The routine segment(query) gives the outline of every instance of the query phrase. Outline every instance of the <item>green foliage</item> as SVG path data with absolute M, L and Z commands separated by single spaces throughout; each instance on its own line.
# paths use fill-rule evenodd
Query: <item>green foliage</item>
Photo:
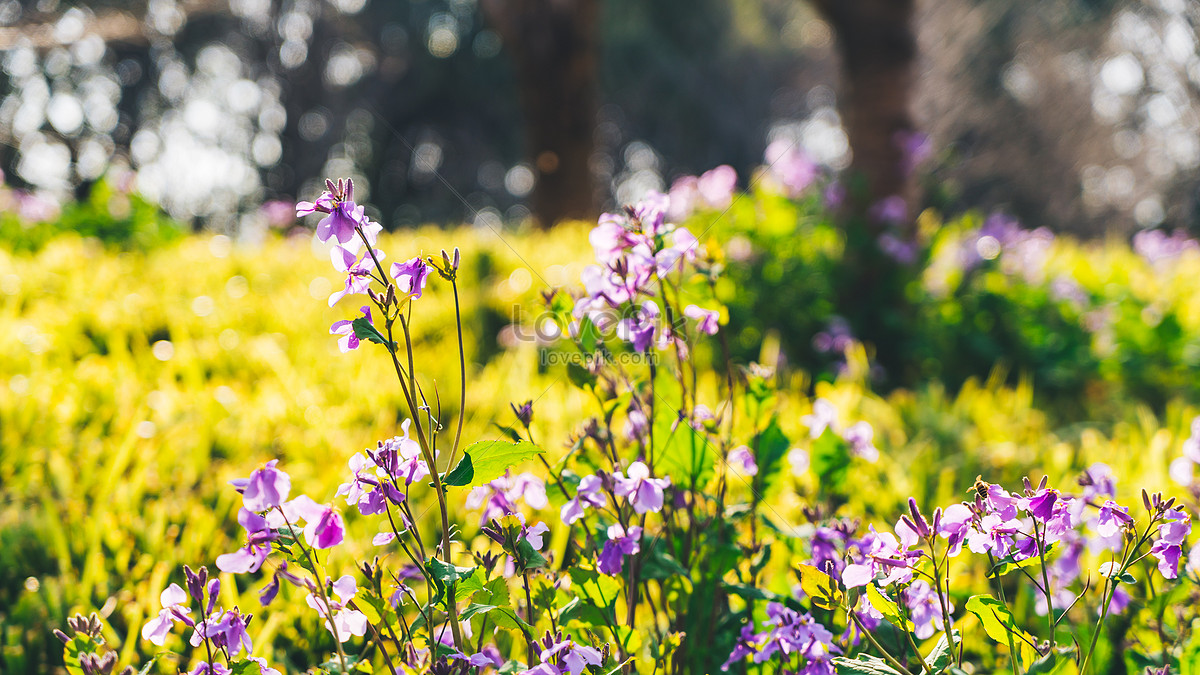
M 526 441 L 512 442 L 498 440 L 474 442 L 467 447 L 462 458 L 452 471 L 445 476 L 444 481 L 447 486 L 472 486 L 485 484 L 503 475 L 512 467 L 544 452 L 535 445 Z
M 41 249 L 61 235 L 72 234 L 87 238 L 93 238 L 112 248 L 130 250 L 150 250 L 178 240 L 186 234 L 184 227 L 167 217 L 159 208 L 136 193 L 119 190 L 107 180 L 100 180 L 92 185 L 85 200 L 67 203 L 56 216 L 48 220 L 32 221 L 22 218 L 19 210 L 6 204 L 20 198 L 0 184 L 0 208 L 0 245 L 17 252 L 33 252 Z

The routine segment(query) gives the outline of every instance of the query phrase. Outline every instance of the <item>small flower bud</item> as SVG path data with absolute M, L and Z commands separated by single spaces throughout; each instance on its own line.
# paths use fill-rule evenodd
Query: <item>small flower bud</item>
M 519 406 L 514 403 L 509 403 L 517 419 L 527 430 L 532 421 L 533 413 L 533 401 L 529 400 Z

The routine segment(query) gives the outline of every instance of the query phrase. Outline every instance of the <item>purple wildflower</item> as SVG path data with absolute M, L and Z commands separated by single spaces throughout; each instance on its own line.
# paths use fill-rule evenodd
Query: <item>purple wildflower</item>
M 656 512 L 662 509 L 664 489 L 671 484 L 670 478 L 651 478 L 649 468 L 643 463 L 639 461 L 630 465 L 628 469 L 628 479 L 620 473 L 613 474 L 616 482 L 615 493 L 619 496 L 626 496 L 637 514 L 643 514 L 649 512 Z

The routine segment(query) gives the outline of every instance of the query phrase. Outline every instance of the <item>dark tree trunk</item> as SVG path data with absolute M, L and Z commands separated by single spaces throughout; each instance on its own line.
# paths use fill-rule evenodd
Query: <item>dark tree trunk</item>
M 484 0 L 482 6 L 490 22 L 500 35 L 513 63 L 525 120 L 526 145 L 529 159 L 536 169 L 537 179 L 530 202 L 532 213 L 539 226 L 548 227 L 564 219 L 594 219 L 598 213 L 596 189 L 590 169 L 597 104 L 598 21 L 601 0 Z
M 851 208 L 861 211 L 878 200 L 894 195 L 910 200 L 913 196 L 903 137 L 914 130 L 910 108 L 915 76 L 917 44 L 913 23 L 915 0 L 815 0 L 815 5 L 835 31 L 841 63 L 840 111 L 853 153 L 851 172 L 864 183 L 865 189 L 852 191 Z

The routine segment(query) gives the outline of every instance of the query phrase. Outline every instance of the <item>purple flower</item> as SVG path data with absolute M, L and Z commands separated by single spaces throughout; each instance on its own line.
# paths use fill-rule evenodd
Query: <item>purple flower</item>
M 349 294 L 366 294 L 372 280 L 371 274 L 374 268 L 374 263 L 369 254 L 364 253 L 361 259 L 353 252 L 336 244 L 331 250 L 331 261 L 336 270 L 347 274 L 344 288 L 331 294 L 329 298 L 329 306 L 332 307 L 345 296 Z M 375 254 L 379 260 L 383 260 L 385 255 L 382 251 L 374 250 Z
M 800 422 L 810 428 L 810 437 L 814 439 L 819 438 L 826 428 L 831 428 L 835 433 L 838 431 L 837 410 L 835 406 L 826 399 L 818 398 L 813 403 L 813 410 L 811 414 L 802 416 Z
M 144 625 L 141 632 L 142 638 L 158 646 L 162 646 L 174 623 L 178 622 L 190 626 L 194 624 L 189 616 L 191 609 L 183 604 L 188 600 L 187 593 L 177 584 L 173 583 L 160 594 L 160 601 L 162 608 L 157 617 L 153 618 Z
M 971 509 L 962 503 L 948 506 L 941 515 L 940 519 L 936 518 L 938 534 L 946 539 L 949 547 L 948 555 L 955 556 L 961 551 L 962 545 L 971 531 L 973 516 Z
M 238 520 L 248 534 L 248 542 L 246 546 L 234 552 L 218 556 L 216 560 L 217 567 L 224 572 L 233 573 L 251 573 L 257 571 L 269 555 L 271 550 L 270 543 L 278 537 L 268 525 L 267 519 L 243 507 L 239 511 Z
M 536 550 L 540 550 L 544 544 L 543 537 L 545 533 L 549 531 L 549 527 L 543 522 L 539 522 L 532 526 L 523 527 L 522 532 L 522 538 L 526 541 Z
M 1007 557 L 1010 553 L 1014 544 L 1014 535 L 1020 531 L 1020 522 L 1015 520 L 1005 520 L 1000 513 L 989 513 L 983 517 L 977 527 L 973 528 L 967 536 L 967 544 L 973 552 L 979 554 L 990 553 L 999 558 Z
M 758 468 L 753 453 L 749 447 L 743 445 L 735 448 L 729 452 L 725 462 L 735 469 L 744 476 L 755 476 L 758 472 Z
M 282 505 L 280 511 L 272 511 L 267 518 L 268 525 L 273 528 L 289 526 L 293 527 L 302 521 L 305 523 L 304 536 L 309 545 L 321 549 L 330 548 L 341 543 L 344 538 L 344 527 L 341 515 L 330 506 L 318 504 L 304 494 Z
M 1043 489 L 1030 498 L 1026 501 L 1026 507 L 1030 514 L 1036 518 L 1045 521 L 1050 519 L 1054 514 L 1054 508 L 1059 496 L 1057 491 L 1052 489 Z
M 607 530 L 608 539 L 605 543 L 597 561 L 597 570 L 604 574 L 611 575 L 619 575 L 622 570 L 624 556 L 637 554 L 640 550 L 640 544 L 642 533 L 642 528 L 638 526 L 631 526 L 627 534 L 620 524 L 613 524 Z
M 664 489 L 671 484 L 670 478 L 650 478 L 649 468 L 643 463 L 639 461 L 630 465 L 628 469 L 628 479 L 620 473 L 613 474 L 616 482 L 615 493 L 619 496 L 626 496 L 637 514 L 643 514 L 649 512 L 657 512 L 662 509 Z
M 472 509 L 482 508 L 481 524 L 508 514 L 516 513 L 516 501 L 521 500 L 537 511 L 549 505 L 544 481 L 532 473 L 522 473 L 514 476 L 507 474 L 484 485 L 476 486 L 468 495 L 465 503 L 467 508 Z
M 376 465 L 398 485 L 402 478 L 406 486 L 429 475 L 429 471 L 418 442 L 409 438 L 408 431 L 412 421 L 407 419 L 401 423 L 402 435 L 381 442 L 372 457 Z
M 1101 537 L 1110 538 L 1118 535 L 1121 531 L 1134 522 L 1133 518 L 1128 513 L 1128 508 L 1121 506 L 1111 500 L 1106 500 L 1099 510 L 1098 516 L 1094 523 L 1095 530 Z
M 876 462 L 879 457 L 879 451 L 873 444 L 873 429 L 870 424 L 864 421 L 859 421 L 845 430 L 842 436 L 850 446 L 851 453 L 870 462 Z
M 1158 538 L 1154 543 L 1151 549 L 1151 554 L 1158 559 L 1158 569 L 1166 579 L 1175 579 L 1178 575 L 1178 564 L 1182 554 L 1182 548 L 1191 529 L 1190 520 L 1190 515 L 1181 509 L 1170 509 L 1163 516 L 1163 522 L 1158 529 Z
M 624 220 L 620 215 L 605 213 L 600 216 L 598 224 L 589 234 L 589 241 L 593 247 L 596 259 L 602 263 L 606 264 L 616 261 L 625 247 L 631 244 L 627 230 L 623 224 Z
M 786 195 L 794 198 L 799 196 L 817 177 L 817 166 L 796 145 L 795 141 L 781 138 L 769 144 L 765 151 L 764 156 L 769 172 L 782 187 Z
M 684 311 L 685 316 L 697 321 L 697 330 L 708 335 L 715 335 L 719 329 L 719 312 L 715 310 L 707 310 L 693 304 L 686 307 Z
M 598 475 L 591 475 L 583 478 L 579 484 L 576 496 L 563 505 L 560 514 L 562 520 L 566 525 L 571 525 L 584 517 L 586 507 L 601 508 L 606 504 L 607 499 L 602 489 L 603 481 Z
M 230 610 L 216 613 L 196 624 L 190 643 L 193 647 L 197 647 L 206 639 L 211 640 L 214 645 L 227 651 L 232 656 L 238 654 L 243 648 L 249 653 L 253 648 L 251 640 L 245 629 L 248 618 L 243 616 L 237 610 Z
M 278 460 L 271 460 L 264 467 L 254 471 L 248 479 L 237 479 L 231 482 L 243 495 L 243 504 L 249 511 L 261 513 L 281 505 L 287 498 L 290 491 L 291 483 L 288 474 L 276 468 Z
M 930 637 L 936 632 L 944 629 L 944 619 L 938 595 L 926 581 L 918 579 L 906 588 L 902 595 L 904 601 L 910 612 L 910 618 L 915 626 L 915 634 L 917 638 L 923 640 Z M 955 609 L 952 602 L 947 598 L 950 613 Z
M 1102 463 L 1095 463 L 1085 470 L 1079 481 L 1083 489 L 1082 498 L 1085 502 L 1089 502 L 1100 497 L 1111 497 L 1115 495 L 1115 479 L 1109 466 Z
M 669 207 L 669 197 L 661 192 L 651 190 L 632 209 L 634 216 L 640 223 L 644 234 L 650 237 L 658 235 L 664 223 L 664 216 Z
M 328 190 L 314 202 L 298 202 L 297 207 L 297 216 L 304 216 L 316 212 L 328 214 L 318 223 L 316 234 L 320 241 L 326 242 L 333 238 L 343 245 L 353 242 L 358 228 L 362 228 L 372 245 L 381 227 L 373 223 L 365 216 L 363 207 L 353 203 L 353 183 L 349 179 L 343 183 L 340 179 L 337 184 L 327 181 Z
M 481 651 L 468 657 L 468 663 L 473 666 L 481 668 L 491 667 L 498 668 L 504 666 L 504 660 L 498 649 L 493 645 L 489 644 L 483 646 Z
M 631 343 L 635 351 L 640 352 L 647 351 L 653 343 L 658 319 L 660 312 L 658 306 L 654 301 L 648 300 L 642 304 L 641 309 L 634 318 L 622 320 L 618 326 L 618 336 Z
M 353 636 L 362 637 L 366 633 L 368 625 L 367 617 L 359 611 L 345 607 L 357 593 L 356 584 L 352 576 L 345 575 L 332 584 L 333 595 L 337 598 L 330 598 L 328 608 L 324 604 L 324 600 L 316 593 L 307 594 L 306 601 L 324 620 L 325 627 L 341 642 L 346 642 Z
M 339 350 L 343 353 L 357 349 L 360 344 L 360 340 L 354 331 L 352 320 L 343 320 L 333 323 L 330 329 L 330 334 L 343 336 L 338 339 Z M 367 305 L 360 308 L 368 323 L 373 324 L 370 308 Z
M 861 556 L 858 562 L 846 565 L 842 572 L 843 583 L 849 588 L 865 586 L 873 581 L 877 575 L 883 574 L 882 584 L 886 586 L 895 583 L 905 583 L 913 577 L 908 560 L 913 554 L 903 549 L 895 536 L 889 533 L 878 533 L 871 527 L 869 533 L 859 542 L 858 547 Z
M 393 263 L 390 269 L 390 276 L 395 280 L 398 293 L 410 295 L 414 298 L 420 298 L 426 285 L 431 268 L 418 256 L 402 263 Z
M 701 199 L 706 206 L 715 210 L 727 209 L 733 201 L 733 193 L 736 187 L 737 179 L 737 172 L 730 165 L 721 165 L 710 170 L 701 175 L 696 182 L 696 187 Z

